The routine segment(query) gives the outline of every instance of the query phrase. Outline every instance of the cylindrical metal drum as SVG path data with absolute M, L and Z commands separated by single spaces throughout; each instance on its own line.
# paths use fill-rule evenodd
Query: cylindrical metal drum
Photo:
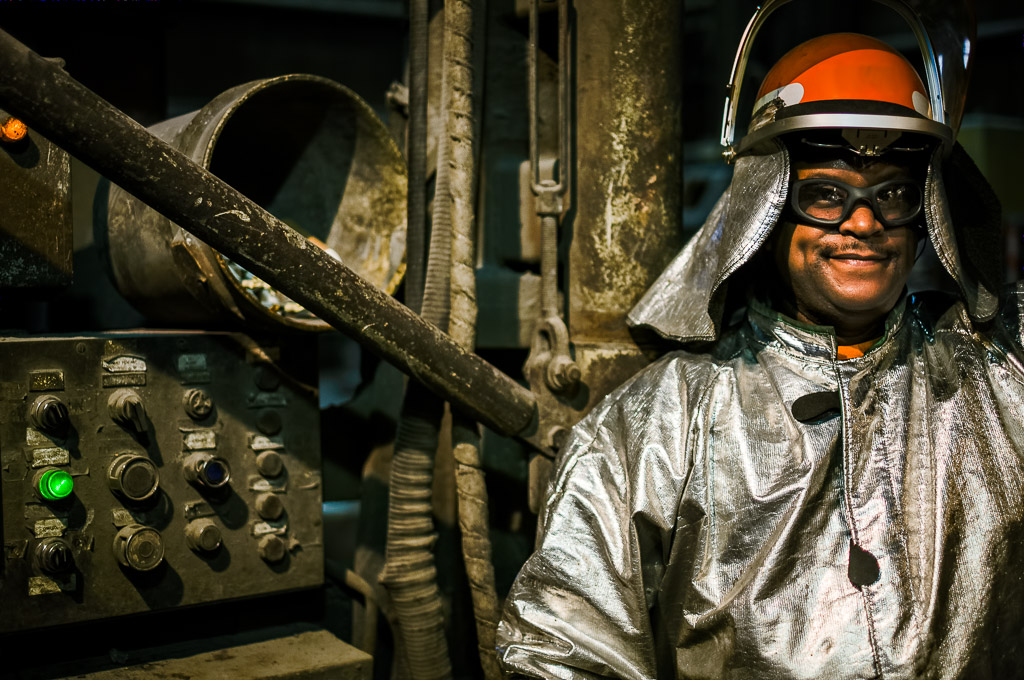
M 288 75 L 243 84 L 224 92 L 200 110 L 154 125 L 149 131 L 192 158 L 380 288 L 392 294 L 403 275 L 406 227 L 406 172 L 404 160 L 387 129 L 362 99 L 334 81 L 313 75 Z M 117 186 L 111 184 L 107 201 L 98 200 L 97 236 L 108 255 L 111 275 L 120 293 L 149 318 L 158 323 L 186 326 L 228 325 L 239 321 L 256 326 L 326 331 L 329 325 Z

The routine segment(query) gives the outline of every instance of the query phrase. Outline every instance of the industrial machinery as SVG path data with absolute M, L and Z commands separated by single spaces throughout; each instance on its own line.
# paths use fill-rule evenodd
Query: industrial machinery
M 666 348 L 657 340 L 627 328 L 624 316 L 705 216 L 730 173 L 706 142 L 715 139 L 731 52 L 754 3 L 581 0 L 220 0 L 201 3 L 22 3 L 0 9 L 0 380 L 0 677 L 112 679 L 159 673 L 169 677 L 498 678 L 493 639 L 502 599 L 529 550 L 553 458 L 571 427 L 600 399 Z M 1000 5 L 982 37 L 998 51 L 1012 11 Z M 889 24 L 844 8 L 846 26 Z M 806 27 L 796 12 L 778 20 L 795 32 Z M 749 78 L 773 57 L 751 57 Z M 1019 131 L 1020 120 L 1003 115 L 997 124 Z M 1024 68 L 1017 52 L 1004 68 Z

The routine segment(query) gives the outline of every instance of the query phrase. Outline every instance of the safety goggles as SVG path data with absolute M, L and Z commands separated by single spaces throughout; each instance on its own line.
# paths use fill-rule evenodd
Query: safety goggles
M 812 178 L 794 181 L 791 188 L 790 206 L 800 221 L 814 226 L 835 227 L 845 222 L 857 204 L 863 201 L 870 205 L 878 221 L 887 228 L 902 226 L 913 222 L 921 212 L 923 199 L 920 185 L 915 180 L 901 179 L 888 181 L 866 187 L 855 187 L 833 179 Z

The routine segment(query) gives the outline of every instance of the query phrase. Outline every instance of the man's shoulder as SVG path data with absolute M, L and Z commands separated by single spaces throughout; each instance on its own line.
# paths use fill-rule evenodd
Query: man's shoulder
M 980 320 L 971 318 L 961 297 L 952 293 L 941 291 L 931 291 L 915 292 L 910 298 L 909 308 L 918 325 L 929 334 L 951 331 L 955 334 L 995 338 L 1009 334 L 1017 345 L 1021 343 L 1024 327 L 1024 280 L 1004 285 L 1000 291 L 998 310 L 994 318 Z
M 697 348 L 692 347 L 675 349 L 664 354 L 636 374 L 619 389 L 626 391 L 647 384 L 662 384 L 666 382 L 681 382 L 691 387 L 707 381 L 721 370 L 723 366 L 733 359 L 737 353 L 733 347 L 724 347 L 722 340 L 706 346 Z
M 664 407 L 668 401 L 681 404 L 692 403 L 708 387 L 739 352 L 725 338 L 700 348 L 681 348 L 668 351 L 639 371 L 612 392 L 592 411 L 591 420 L 603 418 L 618 409 L 634 409 L 643 404 Z

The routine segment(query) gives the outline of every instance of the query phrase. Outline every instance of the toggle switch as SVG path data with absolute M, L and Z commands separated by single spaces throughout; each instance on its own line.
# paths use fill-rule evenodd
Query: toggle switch
M 29 409 L 29 422 L 36 428 L 47 433 L 62 436 L 67 433 L 70 425 L 69 408 L 55 395 L 46 394 L 39 397 L 32 403 Z
M 137 433 L 141 433 L 147 430 L 147 421 L 146 410 L 140 396 L 133 389 L 121 388 L 112 393 L 108 400 L 108 411 L 111 418 L 124 428 Z
M 69 543 L 61 538 L 46 538 L 37 545 L 34 552 L 35 562 L 39 569 L 47 573 L 56 574 L 64 573 L 72 570 L 75 565 L 73 552 Z

